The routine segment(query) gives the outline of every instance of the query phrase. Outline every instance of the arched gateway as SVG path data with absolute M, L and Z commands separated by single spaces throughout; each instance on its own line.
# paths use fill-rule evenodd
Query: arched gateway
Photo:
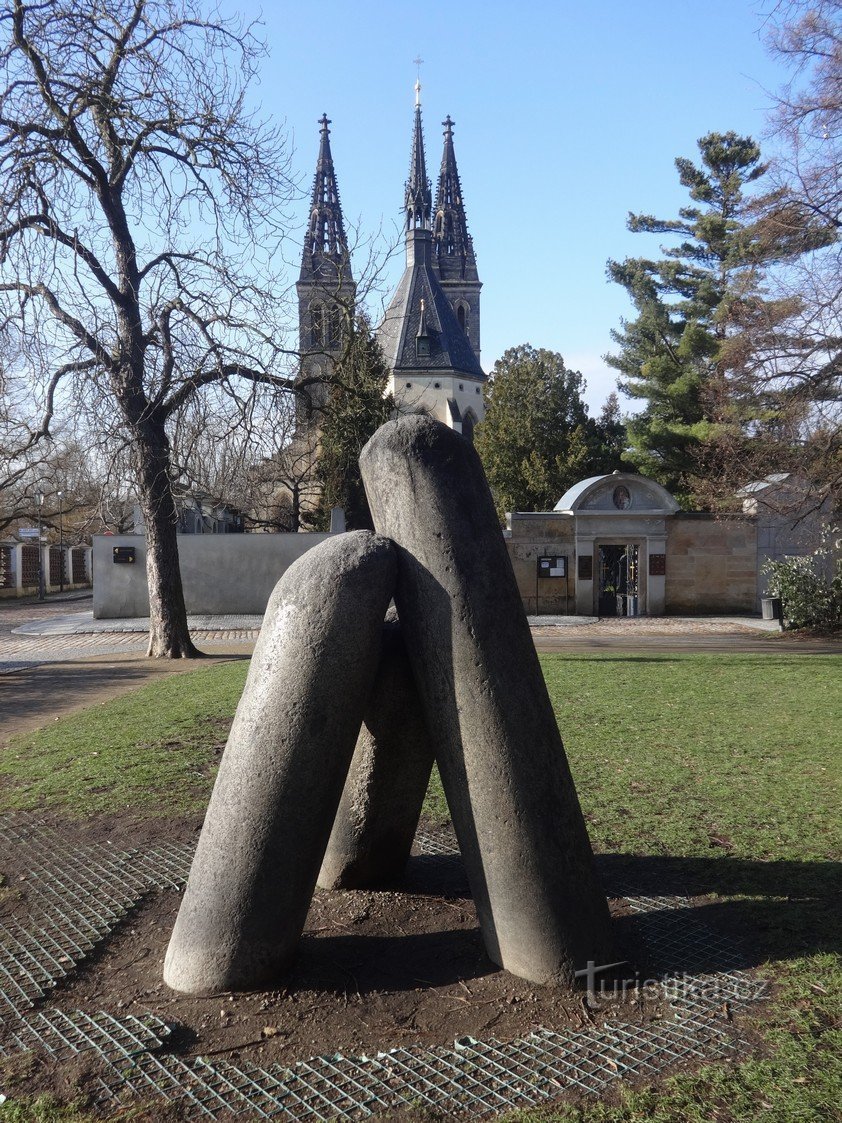
M 668 491 L 656 482 L 634 474 L 617 472 L 583 480 L 567 491 L 553 509 L 573 517 L 577 576 L 575 597 L 576 613 L 584 615 L 615 616 L 659 615 L 664 612 L 667 531 L 666 520 L 679 511 L 679 504 Z
M 552 512 L 516 512 L 508 515 L 507 545 L 524 604 L 528 614 L 600 616 L 659 615 L 670 612 L 755 612 L 757 589 L 757 520 L 744 514 L 718 515 L 681 511 L 675 498 L 659 483 L 637 474 L 617 472 L 583 480 L 564 493 Z

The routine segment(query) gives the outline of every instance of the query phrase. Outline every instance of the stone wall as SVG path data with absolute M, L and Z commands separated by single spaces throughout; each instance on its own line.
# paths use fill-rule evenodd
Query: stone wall
M 55 544 L 41 546 L 41 559 L 45 594 L 91 586 L 91 548 L 86 546 L 62 547 Z M 25 597 L 38 592 L 39 580 L 39 546 L 31 543 L 6 542 L 0 546 L 0 598 Z
M 757 522 L 753 517 L 738 515 L 723 517 L 693 513 L 679 513 L 664 520 L 667 538 L 664 612 L 678 614 L 757 612 L 758 591 Z M 560 512 L 516 513 L 510 516 L 506 545 L 526 612 L 531 615 L 572 614 L 593 611 L 589 594 L 585 606 L 576 607 L 576 516 Z M 652 532 L 651 519 L 641 518 L 633 525 L 630 519 L 613 520 L 619 525 L 613 534 L 604 526 L 591 539 L 642 541 Z M 538 556 L 561 555 L 567 558 L 567 578 L 536 579 Z M 646 554 L 641 555 L 641 608 L 650 614 L 659 612 L 653 601 Z M 596 579 L 598 564 L 594 557 L 593 574 Z
M 721 516 L 693 513 L 680 513 L 667 520 L 666 595 L 665 612 L 676 614 L 754 612 L 756 608 L 757 588 L 757 529 L 755 519 L 749 516 Z
M 263 614 L 273 588 L 286 569 L 305 552 L 329 536 L 315 533 L 287 534 L 178 535 L 178 547 L 187 613 L 196 614 Z M 149 605 L 146 572 L 146 544 L 144 535 L 95 536 L 93 540 L 93 606 L 95 618 L 128 618 L 149 616 Z M 114 563 L 113 556 L 114 547 L 135 547 L 134 563 Z
M 572 516 L 550 512 L 546 513 L 515 513 L 509 516 L 509 531 L 506 544 L 521 597 L 528 615 L 566 615 L 575 613 L 575 557 L 574 520 Z M 567 578 L 537 578 L 537 561 L 540 556 L 560 556 L 567 557 Z

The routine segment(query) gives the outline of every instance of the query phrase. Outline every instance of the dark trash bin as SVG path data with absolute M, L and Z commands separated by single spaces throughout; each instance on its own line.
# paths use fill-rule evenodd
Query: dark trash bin
M 780 597 L 766 597 L 761 599 L 762 620 L 773 620 L 782 621 L 783 617 L 782 608 L 782 601 Z

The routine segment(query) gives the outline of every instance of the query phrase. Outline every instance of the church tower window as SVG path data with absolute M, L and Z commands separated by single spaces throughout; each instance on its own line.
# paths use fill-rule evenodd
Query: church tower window
M 325 338 L 324 309 L 321 304 L 317 304 L 312 307 L 311 314 L 311 346 L 316 347 L 320 347 L 324 344 Z

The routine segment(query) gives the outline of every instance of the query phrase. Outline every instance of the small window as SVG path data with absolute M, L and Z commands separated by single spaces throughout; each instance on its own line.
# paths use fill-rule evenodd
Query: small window
M 464 305 L 460 304 L 457 309 L 457 318 L 460 328 L 464 331 L 466 331 L 466 314 Z
M 464 391 L 464 384 L 460 383 L 459 385 L 459 389 L 460 391 Z
M 430 340 L 428 336 L 418 336 L 416 339 L 416 356 L 420 358 L 425 358 L 430 356 Z
M 434 384 L 434 388 L 438 389 L 441 388 L 441 384 L 439 382 L 435 382 Z
M 405 385 L 407 389 L 412 388 L 412 382 L 408 381 Z
M 311 314 L 311 345 L 315 347 L 320 347 L 324 342 L 325 325 L 324 324 L 324 310 L 322 305 L 317 304 L 312 307 Z
M 478 387 L 476 387 L 475 392 L 476 394 L 480 394 L 481 392 L 480 388 Z
M 333 308 L 330 312 L 327 322 L 327 346 L 333 350 L 337 349 L 340 345 L 342 336 L 343 322 L 342 310 L 338 308 Z

